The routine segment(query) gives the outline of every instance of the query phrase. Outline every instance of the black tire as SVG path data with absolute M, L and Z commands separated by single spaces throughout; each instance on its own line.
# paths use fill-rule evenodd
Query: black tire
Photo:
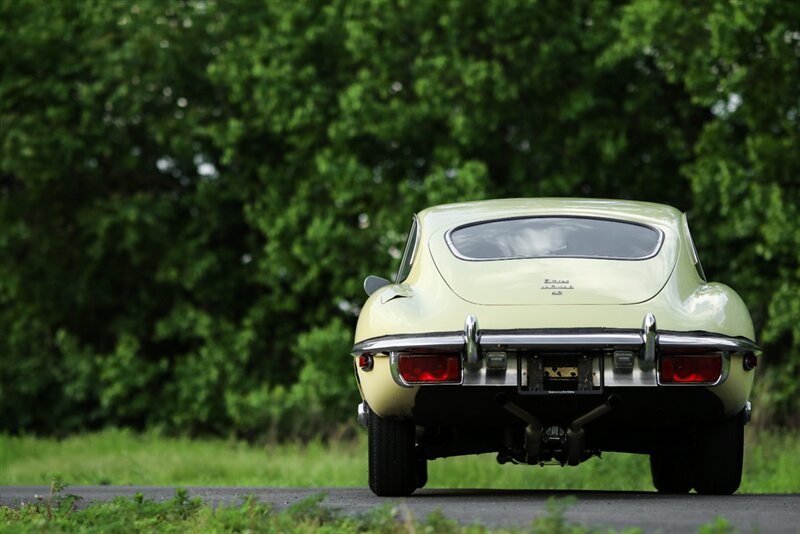
M 730 419 L 698 429 L 693 457 L 693 485 L 697 493 L 712 495 L 729 495 L 734 493 L 740 485 L 742 473 L 744 438 L 744 423 L 742 417 L 735 417 Z
M 369 450 L 369 485 L 372 492 L 378 496 L 408 496 L 417 488 L 418 471 L 419 468 L 415 452 L 415 427 L 412 421 L 379 417 L 374 413 L 370 413 L 368 434 Z
M 659 450 L 650 454 L 650 465 L 653 484 L 659 493 L 686 494 L 692 489 L 692 465 L 688 452 L 685 448 L 677 448 L 670 450 Z
M 416 484 L 417 488 L 422 488 L 426 485 L 428 478 L 427 464 L 427 460 L 423 458 L 417 458 L 417 480 Z

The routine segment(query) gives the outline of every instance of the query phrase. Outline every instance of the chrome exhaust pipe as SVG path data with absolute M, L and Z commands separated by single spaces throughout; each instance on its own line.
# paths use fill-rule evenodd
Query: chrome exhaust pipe
M 496 402 L 503 408 L 527 424 L 524 436 L 524 447 L 527 464 L 535 464 L 539 463 L 542 443 L 543 429 L 540 421 L 532 414 L 514 403 L 504 394 L 500 393 L 495 396 Z
M 495 399 L 498 404 L 513 415 L 537 429 L 541 430 L 542 426 L 539 420 L 533 415 L 514 403 L 504 394 L 501 393 L 496 395 Z
M 618 395 L 610 395 L 604 403 L 598 406 L 572 422 L 567 430 L 566 435 L 567 464 L 571 466 L 577 466 L 581 462 L 585 447 L 585 432 L 583 427 L 587 424 L 606 414 L 615 408 L 621 405 L 623 399 Z
M 610 395 L 604 403 L 588 412 L 584 415 L 576 419 L 570 424 L 569 429 L 575 432 L 581 431 L 585 425 L 593 421 L 617 407 L 620 406 L 622 401 L 620 395 Z

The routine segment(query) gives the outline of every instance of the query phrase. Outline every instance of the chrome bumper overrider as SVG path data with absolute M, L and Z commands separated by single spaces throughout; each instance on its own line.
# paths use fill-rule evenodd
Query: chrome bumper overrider
M 369 408 L 365 400 L 357 405 L 357 420 L 360 426 L 367 428 L 369 423 L 369 419 L 370 413 Z
M 678 349 L 720 351 L 724 357 L 723 373 L 717 385 L 727 378 L 731 352 L 757 352 L 761 349 L 749 339 L 702 332 L 685 332 L 657 331 L 655 316 L 649 313 L 644 318 L 642 328 L 637 330 L 597 328 L 492 330 L 480 330 L 475 315 L 466 318 L 464 331 L 455 332 L 394 335 L 368 339 L 355 344 L 351 353 L 356 357 L 366 354 L 388 354 L 393 377 L 396 383 L 402 386 L 408 386 L 400 376 L 397 366 L 399 352 L 460 352 L 465 363 L 462 385 L 507 386 L 518 386 L 520 365 L 516 355 L 519 351 L 550 352 L 585 351 L 602 352 L 602 367 L 603 385 L 613 387 L 658 385 L 656 357 L 661 349 Z M 505 352 L 507 360 L 506 371 L 501 374 L 493 371 L 487 372 L 487 357 Z M 615 352 L 627 356 L 630 352 L 633 361 L 622 370 L 618 364 L 623 358 L 614 359 Z

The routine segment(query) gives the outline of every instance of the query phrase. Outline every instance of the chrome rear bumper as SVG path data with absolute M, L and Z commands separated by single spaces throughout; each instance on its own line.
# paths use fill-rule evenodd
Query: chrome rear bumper
M 462 355 L 465 369 L 462 385 L 503 386 L 517 385 L 521 378 L 516 355 L 521 351 L 536 352 L 587 352 L 602 353 L 602 372 L 604 386 L 658 386 L 656 357 L 660 350 L 720 351 L 724 356 L 724 372 L 717 384 L 722 383 L 727 376 L 731 353 L 759 352 L 759 346 L 749 339 L 705 332 L 689 332 L 657 331 L 654 315 L 648 313 L 644 318 L 642 329 L 577 328 L 550 329 L 480 330 L 475 316 L 471 315 L 466 318 L 464 331 L 454 332 L 389 335 L 365 340 L 355 344 L 351 353 L 356 357 L 366 354 L 389 354 L 393 378 L 398 385 L 407 386 L 397 370 L 398 352 L 423 353 L 457 352 Z M 487 373 L 487 358 L 494 354 L 506 354 L 507 362 L 505 374 Z

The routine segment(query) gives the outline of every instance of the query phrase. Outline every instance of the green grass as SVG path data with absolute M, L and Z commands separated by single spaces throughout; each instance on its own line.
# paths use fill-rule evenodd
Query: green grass
M 155 502 L 138 494 L 132 498 L 117 498 L 110 502 L 93 504 L 80 511 L 76 506 L 80 498 L 63 491 L 63 486 L 54 483 L 51 495 L 19 508 L 0 507 L 0 534 L 7 532 L 16 534 L 57 532 L 116 533 L 250 532 L 281 533 L 343 533 L 412 534 L 416 533 L 479 534 L 641 534 L 642 530 L 634 527 L 619 531 L 572 524 L 565 519 L 565 513 L 575 501 L 574 497 L 548 499 L 547 513 L 534 518 L 528 528 L 492 529 L 477 524 L 461 525 L 448 518 L 440 511 L 434 511 L 423 519 L 418 518 L 403 504 L 388 504 L 361 515 L 349 516 L 321 505 L 324 494 L 311 497 L 280 512 L 252 497 L 244 498 L 239 506 L 215 507 L 203 504 L 199 498 L 190 499 L 186 490 L 178 489 L 174 498 L 166 502 Z M 726 519 L 718 517 L 698 529 L 699 534 L 730 534 L 735 531 Z
M 366 441 L 363 434 L 356 440 L 321 443 L 256 446 L 237 441 L 166 438 L 155 434 L 137 434 L 121 430 L 107 430 L 102 432 L 72 437 L 63 440 L 0 436 L 0 485 L 47 485 L 55 478 L 74 485 L 91 484 L 277 486 L 313 487 L 365 486 L 367 482 L 366 461 Z M 652 490 L 647 457 L 642 455 L 605 454 L 574 468 L 554 466 L 536 467 L 496 464 L 493 455 L 470 456 L 435 460 L 429 464 L 429 487 L 543 489 Z M 747 429 L 745 468 L 740 493 L 800 492 L 800 431 L 779 433 Z

